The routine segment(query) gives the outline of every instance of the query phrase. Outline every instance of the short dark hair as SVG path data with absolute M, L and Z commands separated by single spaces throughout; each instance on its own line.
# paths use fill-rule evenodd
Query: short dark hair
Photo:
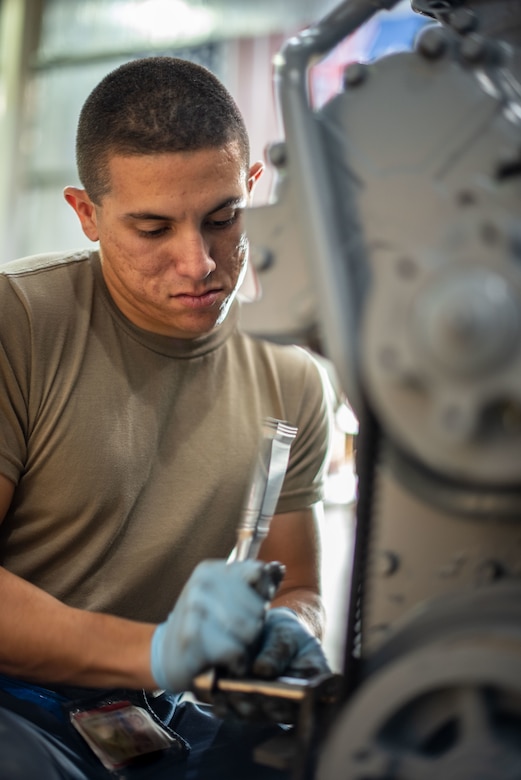
M 110 188 L 108 165 L 109 156 L 116 154 L 138 155 L 215 148 L 237 141 L 247 167 L 249 163 L 249 139 L 243 118 L 231 95 L 215 75 L 205 67 L 179 58 L 161 56 L 138 59 L 122 65 L 105 76 L 87 98 L 80 113 L 76 142 L 76 156 L 79 178 L 92 201 L 98 204 Z

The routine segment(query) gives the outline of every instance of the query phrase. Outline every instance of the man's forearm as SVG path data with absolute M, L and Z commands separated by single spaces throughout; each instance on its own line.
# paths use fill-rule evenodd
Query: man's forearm
M 2 597 L 0 608 L 0 672 L 44 684 L 66 684 L 93 687 L 124 687 L 152 689 L 156 687 L 150 671 L 150 643 L 155 626 L 97 613 L 83 611 L 66 606 L 50 595 L 0 567 L 0 590 Z

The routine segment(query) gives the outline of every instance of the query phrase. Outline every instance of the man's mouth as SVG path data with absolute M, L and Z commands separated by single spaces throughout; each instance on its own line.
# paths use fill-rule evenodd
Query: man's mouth
M 219 287 L 218 289 L 214 289 L 201 293 L 180 293 L 172 296 L 178 301 L 187 307 L 196 309 L 209 307 L 215 304 L 220 298 L 222 294 L 222 290 Z

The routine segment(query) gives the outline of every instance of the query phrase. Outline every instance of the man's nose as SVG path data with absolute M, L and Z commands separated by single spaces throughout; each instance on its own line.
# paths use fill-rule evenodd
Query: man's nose
M 194 280 L 200 280 L 204 279 L 215 270 L 216 264 L 210 254 L 210 249 L 207 242 L 199 230 L 192 229 L 178 232 L 175 241 L 175 262 L 176 270 L 180 276 L 184 276 Z

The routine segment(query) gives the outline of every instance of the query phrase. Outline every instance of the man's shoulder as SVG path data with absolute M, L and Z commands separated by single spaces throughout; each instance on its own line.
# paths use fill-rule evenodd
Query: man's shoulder
M 0 266 L 0 305 L 3 317 L 23 317 L 43 323 L 49 328 L 53 322 L 56 326 L 68 319 L 71 312 L 78 312 L 80 300 L 84 302 L 86 309 L 96 283 L 92 262 L 96 254 L 87 250 L 79 252 L 48 253 L 22 258 Z
M 310 383 L 318 387 L 323 384 L 324 379 L 322 368 L 312 352 L 300 345 L 274 342 L 246 334 L 240 332 L 239 336 L 243 345 L 242 349 L 256 364 L 257 370 L 266 371 L 277 376 L 279 382 L 283 384 L 287 383 L 300 385 L 302 387 Z
M 61 270 L 72 267 L 79 267 L 80 264 L 88 263 L 92 258 L 95 253 L 88 250 L 83 250 L 75 252 L 61 252 L 45 253 L 29 256 L 12 261 L 0 266 L 0 274 L 12 278 L 22 278 L 54 270 Z
M 276 342 L 243 333 L 241 333 L 246 348 L 261 359 L 274 361 L 282 366 L 295 367 L 299 366 L 303 368 L 317 365 L 313 354 L 306 348 L 297 344 Z

